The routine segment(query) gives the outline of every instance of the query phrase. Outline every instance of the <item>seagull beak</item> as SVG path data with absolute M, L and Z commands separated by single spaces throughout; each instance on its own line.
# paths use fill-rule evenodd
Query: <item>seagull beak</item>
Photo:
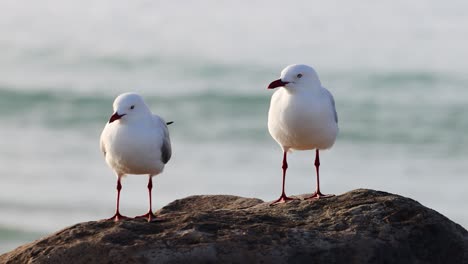
M 109 122 L 110 123 L 111 123 L 121 118 L 125 115 L 127 114 L 125 114 L 119 115 L 118 112 L 116 112 L 110 117 Z
M 278 87 L 282 87 L 289 83 L 290 82 L 284 82 L 280 79 L 276 80 L 272 82 L 268 85 L 268 89 L 273 89 Z

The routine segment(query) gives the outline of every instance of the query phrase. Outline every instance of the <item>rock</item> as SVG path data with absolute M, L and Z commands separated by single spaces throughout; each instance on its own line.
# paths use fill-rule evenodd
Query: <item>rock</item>
M 310 201 L 304 200 L 271 206 L 262 200 L 223 195 L 209 195 L 193 196 L 173 202 L 156 213 L 160 221 L 152 223 L 136 220 L 118 222 L 94 221 L 77 224 L 52 235 L 23 246 L 0 256 L 0 263 L 202 263 L 468 263 L 468 232 L 462 227 L 436 212 L 411 199 L 379 191 L 359 189 L 328 199 Z

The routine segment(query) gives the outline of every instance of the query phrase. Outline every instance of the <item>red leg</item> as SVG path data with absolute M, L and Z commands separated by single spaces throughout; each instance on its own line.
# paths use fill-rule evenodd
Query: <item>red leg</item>
M 121 215 L 119 211 L 119 210 L 120 192 L 122 188 L 121 181 L 120 182 L 120 177 L 118 177 L 117 186 L 117 198 L 116 211 L 114 215 L 110 218 L 106 220 L 108 220 L 117 221 L 115 222 L 122 220 L 128 219 L 128 217 Z
M 148 188 L 149 196 L 149 209 L 147 213 L 143 215 L 135 217 L 136 218 L 147 218 L 148 222 L 151 222 L 155 220 L 156 218 L 156 217 L 152 211 L 152 186 L 153 188 L 152 181 L 152 176 L 149 176 L 149 179 L 147 187 Z
M 311 196 L 305 199 L 314 199 L 327 198 L 335 196 L 336 195 L 330 194 L 322 194 L 320 190 L 319 172 L 320 160 L 319 155 L 319 151 L 320 150 L 316 149 L 316 157 L 314 165 L 315 165 L 316 169 L 316 175 L 317 185 L 315 193 Z
M 285 195 L 285 183 L 286 171 L 288 167 L 287 160 L 287 151 L 284 151 L 283 159 L 283 163 L 282 167 L 283 171 L 282 193 L 279 199 L 276 200 L 271 203 L 270 205 L 274 205 L 280 203 L 284 203 L 293 200 L 298 200 L 295 198 L 291 198 Z

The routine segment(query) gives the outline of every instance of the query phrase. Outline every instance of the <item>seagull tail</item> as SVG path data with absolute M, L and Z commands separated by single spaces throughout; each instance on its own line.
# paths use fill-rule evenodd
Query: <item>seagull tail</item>
M 171 121 L 169 122 L 167 122 L 166 125 L 169 125 L 175 122 Z

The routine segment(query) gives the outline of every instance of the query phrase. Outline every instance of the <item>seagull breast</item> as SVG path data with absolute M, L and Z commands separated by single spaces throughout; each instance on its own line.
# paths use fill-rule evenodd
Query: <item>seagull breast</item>
M 107 138 L 109 144 L 106 144 L 106 162 L 115 170 L 123 174 L 151 174 L 155 175 L 161 173 L 165 164 L 162 160 L 162 155 L 163 137 L 164 133 L 163 129 L 149 122 L 142 122 L 137 124 L 109 124 L 109 126 L 116 126 L 109 130 Z
M 332 101 L 325 99 L 326 94 L 321 92 L 299 93 L 293 93 L 289 92 L 285 89 L 280 89 L 273 94 L 269 112 L 268 125 L 269 131 L 273 138 L 282 146 L 298 150 L 317 149 L 326 149 L 332 146 L 336 138 L 338 131 L 338 127 L 334 117 L 333 109 L 330 105 Z

